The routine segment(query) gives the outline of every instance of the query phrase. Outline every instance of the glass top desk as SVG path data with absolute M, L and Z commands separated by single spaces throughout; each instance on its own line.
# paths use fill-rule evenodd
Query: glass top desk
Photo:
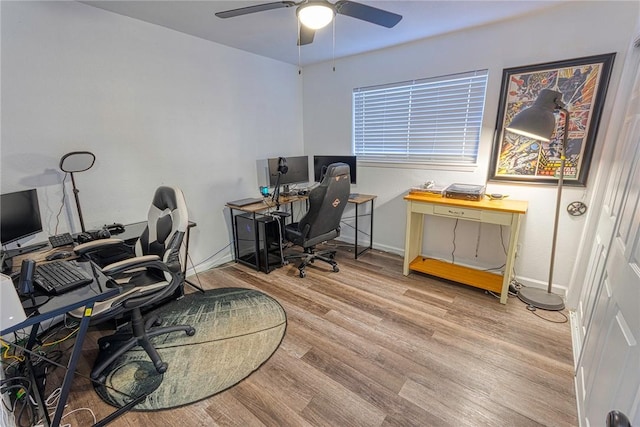
M 119 287 L 111 288 L 107 286 L 110 281 L 94 264 L 88 261 L 76 263 L 94 278 L 94 281 L 90 284 L 58 296 L 53 296 L 34 313 L 24 321 L 0 331 L 0 336 L 5 336 L 12 333 L 30 328 L 28 341 L 25 347 L 27 352 L 32 350 L 35 346 L 39 328 L 41 324 L 73 310 L 84 307 L 83 313 L 71 355 L 69 359 L 61 388 L 60 397 L 52 420 L 47 410 L 42 413 L 45 425 L 54 426 L 59 426 L 80 355 L 95 303 L 116 296 L 120 291 Z M 35 387 L 35 396 L 39 408 L 45 408 L 43 392 L 39 387 Z M 29 353 L 25 359 L 32 384 L 37 384 L 31 363 L 31 357 Z

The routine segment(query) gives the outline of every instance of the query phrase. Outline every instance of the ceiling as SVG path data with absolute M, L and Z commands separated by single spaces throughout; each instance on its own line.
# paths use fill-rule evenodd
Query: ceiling
M 335 48 L 334 46 L 332 25 L 317 31 L 314 42 L 299 48 L 296 44 L 297 36 L 297 23 L 295 7 L 275 9 L 226 19 L 215 17 L 216 12 L 270 2 L 274 0 L 258 1 L 193 1 L 189 0 L 167 1 L 136 1 L 103 0 L 99 1 L 80 1 L 85 4 L 158 25 L 187 34 L 284 62 L 303 66 L 342 57 L 380 49 L 450 32 L 509 19 L 556 6 L 565 0 L 539 1 L 515 0 L 485 1 L 481 0 L 463 1 L 452 0 L 436 1 L 427 0 L 419 1 L 376 1 L 360 0 L 359 2 L 402 15 L 403 19 L 394 27 L 390 29 L 339 14 L 335 19 Z

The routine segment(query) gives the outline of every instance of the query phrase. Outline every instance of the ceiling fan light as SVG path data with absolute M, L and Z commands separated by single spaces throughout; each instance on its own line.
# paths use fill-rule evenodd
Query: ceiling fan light
M 329 24 L 333 20 L 335 12 L 334 12 L 333 8 L 325 4 L 305 4 L 307 5 L 300 6 L 297 11 L 298 18 L 303 26 L 316 30 L 322 28 Z

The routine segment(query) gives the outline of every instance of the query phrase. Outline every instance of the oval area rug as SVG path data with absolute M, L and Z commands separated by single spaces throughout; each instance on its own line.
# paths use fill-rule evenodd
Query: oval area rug
M 158 374 L 146 353 L 138 346 L 126 353 L 107 368 L 105 386 L 95 385 L 96 391 L 105 402 L 117 407 L 125 406 L 134 397 L 149 393 L 146 399 L 132 410 L 147 411 L 172 408 L 192 403 L 211 396 L 236 384 L 256 370 L 277 350 L 284 336 L 286 328 L 286 313 L 278 302 L 266 294 L 255 290 L 239 288 L 221 288 L 192 294 L 154 310 L 163 320 L 162 326 L 188 324 L 196 328 L 196 334 L 190 338 L 183 332 L 174 332 L 151 339 L 162 358 L 169 365 L 165 374 Z

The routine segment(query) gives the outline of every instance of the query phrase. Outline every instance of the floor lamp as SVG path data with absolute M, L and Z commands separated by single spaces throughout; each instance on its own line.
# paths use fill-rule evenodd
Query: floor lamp
M 554 113 L 557 109 L 564 114 L 564 126 L 562 140 L 560 147 L 560 157 L 561 161 L 558 180 L 556 206 L 551 250 L 550 265 L 547 290 L 528 287 L 521 289 L 518 293 L 519 299 L 531 306 L 545 310 L 556 311 L 562 310 L 565 306 L 562 297 L 552 293 L 552 287 L 560 208 L 564 174 L 566 149 L 570 114 L 562 100 L 562 93 L 544 88 L 540 93 L 533 106 L 520 112 L 514 118 L 506 130 L 517 134 L 545 142 L 549 142 L 556 127 L 556 119 Z
M 79 191 L 76 186 L 74 177 L 74 173 L 86 171 L 92 167 L 95 161 L 95 156 L 93 153 L 86 151 L 76 151 L 65 154 L 60 161 L 60 168 L 63 172 L 70 173 L 73 187 L 73 191 L 82 232 L 86 232 L 78 195 Z

